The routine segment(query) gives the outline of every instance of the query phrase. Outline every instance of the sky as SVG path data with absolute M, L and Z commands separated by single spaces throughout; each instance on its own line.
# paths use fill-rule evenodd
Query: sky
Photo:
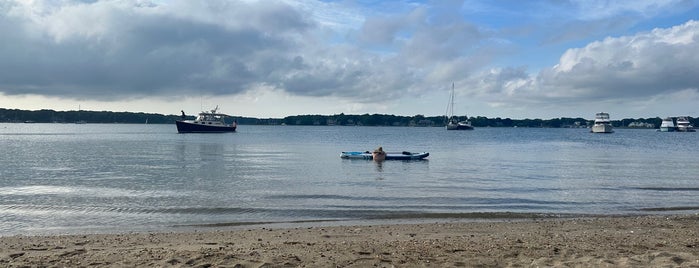
M 575 117 L 593 119 L 596 112 L 609 112 L 612 119 L 681 116 L 699 117 L 699 0 L 529 0 L 355 1 L 277 0 L 204 0 L 0 0 L 0 108 L 32 110 L 83 110 L 179 114 L 181 109 L 190 115 L 219 106 L 219 112 L 235 116 L 269 118 L 313 114 L 377 114 L 444 116 L 453 84 L 456 95 L 454 112 L 458 115 L 497 117 L 513 119 Z

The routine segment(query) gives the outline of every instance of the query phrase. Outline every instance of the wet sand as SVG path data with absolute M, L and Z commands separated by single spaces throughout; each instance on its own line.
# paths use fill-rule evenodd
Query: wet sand
M 0 237 L 0 267 L 204 267 L 494 267 L 513 266 L 536 267 L 556 266 L 591 267 L 699 267 L 699 214 L 674 216 L 610 217 L 567 219 L 511 220 L 484 222 L 457 222 L 442 220 L 434 223 L 288 228 L 268 228 L 252 227 L 240 230 L 224 230 L 208 228 L 181 233 L 99 234 L 52 236 L 20 236 Z

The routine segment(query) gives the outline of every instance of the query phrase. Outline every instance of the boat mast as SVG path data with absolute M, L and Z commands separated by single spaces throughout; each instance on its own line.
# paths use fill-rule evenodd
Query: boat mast
M 450 99 L 447 108 L 446 117 L 448 121 L 451 118 L 449 117 L 453 117 L 454 101 L 454 93 L 455 95 L 454 87 L 454 83 L 452 83 L 452 88 L 450 96 Z

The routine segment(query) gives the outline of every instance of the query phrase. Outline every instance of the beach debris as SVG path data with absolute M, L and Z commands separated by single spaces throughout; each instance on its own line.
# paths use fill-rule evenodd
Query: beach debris
M 85 253 L 87 251 L 84 249 L 75 249 L 77 250 L 68 251 L 63 253 L 58 256 L 62 257 L 68 257 L 76 255 Z
M 18 253 L 13 253 L 9 254 L 9 257 L 13 259 L 18 258 L 16 257 L 20 257 L 26 254 L 26 252 L 16 252 Z

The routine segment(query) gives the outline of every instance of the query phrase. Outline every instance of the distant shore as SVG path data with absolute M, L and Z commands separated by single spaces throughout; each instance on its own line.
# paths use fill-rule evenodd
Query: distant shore
M 260 118 L 240 116 L 235 115 L 235 111 L 230 111 L 228 120 L 232 123 L 234 119 L 239 125 L 292 125 L 315 126 L 390 126 L 401 127 L 405 126 L 416 127 L 445 127 L 445 115 L 438 115 L 426 116 L 422 115 L 406 116 L 387 114 L 346 114 L 342 113 L 331 115 L 293 115 L 280 118 Z M 88 110 L 68 111 L 40 110 L 36 111 L 0 108 L 0 122 L 11 123 L 111 123 L 152 124 L 173 124 L 177 120 L 182 119 L 178 111 L 173 111 L 178 114 L 163 114 L 135 112 L 87 111 Z M 533 118 L 516 119 L 498 117 L 492 118 L 481 116 L 471 116 L 463 115 L 455 117 L 459 120 L 469 120 L 474 127 L 513 127 L 536 128 L 587 128 L 593 125 L 593 119 L 564 117 L 545 119 Z M 627 118 L 616 120 L 612 114 L 611 124 L 616 128 L 632 128 L 649 129 L 658 128 L 662 121 L 661 117 L 645 118 Z M 687 117 L 692 125 L 699 125 L 699 118 Z M 194 119 L 198 111 L 190 111 L 185 118 Z M 589 117 L 593 117 L 595 113 L 591 113 Z
M 646 267 L 699 267 L 699 214 L 669 216 L 593 217 L 558 219 L 510 220 L 464 222 L 435 219 L 434 223 L 281 228 L 258 227 L 246 229 L 226 230 L 218 228 L 206 228 L 178 233 L 95 234 L 56 236 L 18 236 L 0 237 L 0 267 L 64 266 L 69 267 L 81 266 L 116 267 L 167 266 L 204 267 L 212 266 L 239 267 L 259 267 L 267 265 L 274 267 L 409 267 L 538 266 L 617 267 L 641 266 Z

